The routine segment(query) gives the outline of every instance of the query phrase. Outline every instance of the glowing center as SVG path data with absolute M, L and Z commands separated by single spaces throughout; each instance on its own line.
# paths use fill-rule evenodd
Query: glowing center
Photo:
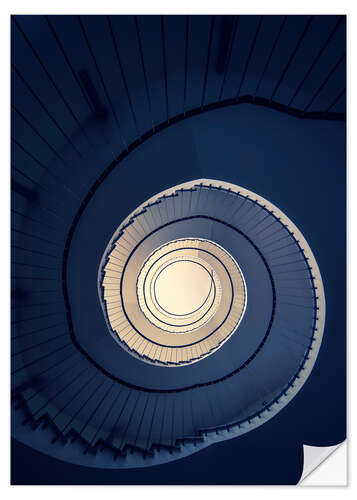
M 208 297 L 212 286 L 212 278 L 205 268 L 196 262 L 188 260 L 183 260 L 169 264 L 161 271 L 157 277 L 154 288 L 156 300 L 160 307 L 165 311 L 174 315 L 187 315 L 196 311 L 204 304 Z

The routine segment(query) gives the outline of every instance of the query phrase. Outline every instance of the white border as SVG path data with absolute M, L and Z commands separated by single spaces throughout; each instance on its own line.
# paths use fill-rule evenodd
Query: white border
M 348 117 L 348 164 L 356 164 L 353 161 L 356 141 L 350 141 L 353 131 L 353 119 L 349 118 L 349 113 L 354 110 L 354 100 L 349 91 L 357 85 L 355 57 L 351 48 L 357 45 L 357 20 L 356 2 L 352 0 L 342 0 L 338 2 L 330 0 L 299 0 L 299 2 L 288 2 L 281 0 L 271 2 L 251 0 L 247 3 L 221 0 L 218 2 L 185 0 L 175 3 L 152 0 L 149 4 L 143 0 L 132 0 L 128 3 L 113 1 L 102 1 L 100 10 L 96 5 L 89 10 L 88 1 L 79 0 L 75 2 L 66 0 L 49 2 L 34 0 L 30 2 L 23 0 L 10 1 L 4 0 L 1 5 L 1 44 L 3 68 L 8 61 L 8 72 L 6 77 L 1 80 L 2 114 L 2 149 L 4 157 L 3 167 L 0 171 L 2 176 L 1 186 L 3 190 L 0 198 L 2 205 L 0 212 L 5 231 L 9 236 L 9 167 L 10 152 L 9 145 L 9 98 L 10 94 L 9 77 L 10 72 L 9 25 L 9 14 L 14 13 L 25 13 L 34 14 L 44 13 L 73 14 L 86 12 L 102 14 L 113 13 L 122 14 L 150 12 L 185 13 L 210 13 L 214 11 L 221 13 L 248 13 L 248 8 L 250 13 L 323 14 L 347 13 L 348 15 Z M 120 495 L 145 495 L 146 500 L 171 497 L 197 498 L 197 494 L 203 494 L 207 500 L 215 498 L 220 489 L 226 499 L 236 499 L 238 495 L 263 495 L 268 499 L 285 498 L 287 493 L 292 497 L 301 497 L 301 490 L 292 488 L 278 487 L 239 487 L 229 486 L 219 487 L 205 486 L 197 487 L 183 486 L 179 487 L 161 486 L 146 487 L 144 492 L 141 486 L 120 486 Z M 99 486 L 56 487 L 37 486 L 16 488 L 9 488 L 10 475 L 9 454 L 10 446 L 9 429 L 10 411 L 1 413 L 2 445 L 1 491 L 4 499 L 9 496 L 17 498 L 31 492 L 38 499 L 51 497 L 56 500 L 63 496 L 63 490 L 85 494 L 87 499 L 97 499 Z M 357 213 L 357 196 L 350 196 L 357 188 L 357 173 L 355 168 L 348 170 L 348 228 L 349 232 L 348 251 L 353 255 L 357 254 L 356 226 L 352 227 L 351 221 Z M 2 282 L 2 318 L 9 318 L 9 245 L 2 244 L 1 249 L 2 263 L 6 262 Z M 350 497 L 356 489 L 356 483 L 347 489 L 305 488 L 303 495 L 314 500 L 320 495 L 327 499 Z M 8 401 L 10 379 L 9 355 L 10 351 L 9 335 L 2 335 L 2 351 L 3 355 L 1 384 L 3 392 Z M 348 259 L 348 284 L 357 280 L 357 266 L 356 259 Z M 348 390 L 349 396 L 348 414 L 356 413 L 356 399 L 352 397 L 352 393 Z M 348 304 L 357 304 L 357 292 L 349 288 Z M 357 369 L 354 364 L 349 363 L 349 379 L 356 378 Z M 106 494 L 118 494 L 117 487 L 106 486 Z M 348 332 L 351 325 L 357 323 L 356 319 L 348 314 Z M 352 337 L 348 336 L 349 354 L 354 345 Z M 349 446 L 349 458 L 352 463 L 353 452 Z

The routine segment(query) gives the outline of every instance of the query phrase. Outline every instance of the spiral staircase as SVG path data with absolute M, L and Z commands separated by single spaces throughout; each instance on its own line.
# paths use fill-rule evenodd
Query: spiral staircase
M 284 118 L 339 126 L 345 119 L 345 90 L 338 88 L 344 69 L 344 18 L 335 16 L 141 16 L 124 18 L 120 16 L 13 16 L 12 141 L 12 432 L 18 440 L 42 452 L 71 463 L 114 469 L 152 466 L 183 458 L 208 446 L 250 432 L 277 415 L 297 395 L 313 368 L 322 339 L 325 317 L 324 288 L 316 260 L 302 233 L 280 209 L 256 193 L 237 184 L 235 173 L 221 181 L 219 164 L 214 179 L 202 174 L 192 137 L 194 124 L 229 123 L 237 109 L 246 109 L 247 124 L 251 112 L 283 114 Z M 169 311 L 163 301 L 169 292 L 159 294 L 161 272 L 188 260 L 208 276 L 204 296 L 192 309 Z M 156 152 L 152 158 L 146 148 Z

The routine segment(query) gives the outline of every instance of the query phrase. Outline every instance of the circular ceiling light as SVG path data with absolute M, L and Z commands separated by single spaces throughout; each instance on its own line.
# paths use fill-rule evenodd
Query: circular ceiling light
M 161 266 L 156 275 L 152 281 L 152 288 L 151 297 L 162 312 L 170 317 L 187 317 L 201 311 L 204 305 L 208 303 L 208 299 L 212 298 L 210 302 L 210 308 L 212 305 L 213 297 L 218 278 L 213 277 L 214 271 L 205 266 L 205 262 L 191 256 L 184 255 L 173 259 Z
M 215 248 L 206 240 L 182 239 L 173 241 L 155 250 L 144 263 L 137 280 L 137 292 L 140 308 L 148 319 L 155 325 L 167 332 L 181 334 L 195 330 L 209 321 L 216 312 L 220 304 L 222 292 L 219 276 L 216 270 L 217 263 L 209 261 L 209 254 L 203 247 Z

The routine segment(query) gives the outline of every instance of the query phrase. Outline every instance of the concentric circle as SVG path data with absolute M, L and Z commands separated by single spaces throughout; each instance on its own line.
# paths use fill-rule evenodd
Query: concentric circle
M 156 248 L 140 263 L 138 256 L 143 254 L 143 248 L 139 248 L 127 259 L 126 264 L 121 273 L 112 267 L 113 262 L 117 257 L 117 247 L 109 254 L 102 285 L 107 307 L 108 321 L 120 340 L 129 348 L 132 353 L 148 362 L 170 366 L 176 366 L 190 364 L 204 358 L 215 351 L 236 331 L 245 311 L 247 300 L 247 293 L 244 277 L 237 263 L 229 253 L 217 244 L 206 239 L 196 238 L 180 238 L 169 242 Z M 130 326 L 125 329 L 123 323 Z
M 221 297 L 221 288 L 219 278 L 215 270 L 203 260 L 192 255 L 189 248 L 174 252 L 176 256 L 168 261 L 166 256 L 170 256 L 171 252 L 160 257 L 156 261 L 152 262 L 156 257 L 157 251 L 140 272 L 137 283 L 137 294 L 140 307 L 144 314 L 152 323 L 165 331 L 173 333 L 182 333 L 198 328 L 208 321 L 215 313 L 219 305 Z
M 163 313 L 172 316 L 189 316 L 202 309 L 203 305 L 206 303 L 215 287 L 215 281 L 209 271 L 202 264 L 184 256 L 180 259 L 176 259 L 166 264 L 158 273 L 153 282 L 153 296 L 157 305 Z
M 140 271 L 137 282 L 137 294 L 140 307 L 142 311 L 152 324 L 167 332 L 181 334 L 195 330 L 205 324 L 213 317 L 220 305 L 222 294 L 222 287 L 218 272 L 219 261 L 210 264 L 207 259 L 208 252 L 207 247 L 213 253 L 216 249 L 214 245 L 206 240 L 180 239 L 171 242 L 155 250 L 145 262 Z M 235 271 L 239 272 L 238 265 Z

